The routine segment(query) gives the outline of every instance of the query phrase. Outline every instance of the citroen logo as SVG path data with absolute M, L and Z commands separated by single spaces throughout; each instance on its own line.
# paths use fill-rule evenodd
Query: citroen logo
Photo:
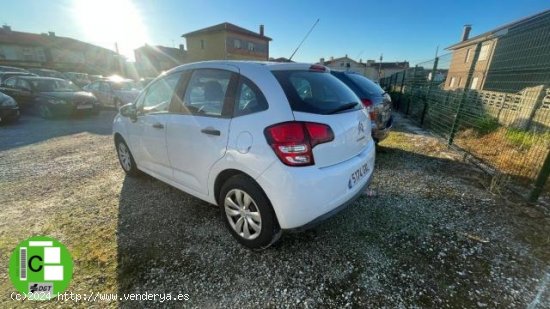
M 358 128 L 358 132 L 359 134 L 363 134 L 365 133 L 365 129 L 363 123 L 361 122 L 359 122 Z

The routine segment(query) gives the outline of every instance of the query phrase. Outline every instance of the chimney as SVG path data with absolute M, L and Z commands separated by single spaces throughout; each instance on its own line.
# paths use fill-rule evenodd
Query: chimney
M 467 24 L 465 26 L 464 24 L 463 31 L 461 41 L 465 41 L 469 39 L 469 35 L 472 28 L 471 25 Z
M 324 65 L 325 59 L 324 58 L 320 58 L 319 64 L 320 63 L 322 65 Z
M 184 44 L 180 44 L 179 46 L 179 50 L 182 52 L 186 51 L 185 50 Z
M 259 28 L 259 32 L 260 36 L 264 36 L 264 25 L 260 25 Z
M 333 61 L 334 59 L 333 55 L 332 57 L 331 55 L 330 60 Z
M 55 32 L 49 31 L 48 34 L 50 37 L 55 37 Z

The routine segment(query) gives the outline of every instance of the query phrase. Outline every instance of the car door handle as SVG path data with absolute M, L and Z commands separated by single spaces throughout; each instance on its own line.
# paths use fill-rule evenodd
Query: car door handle
M 202 129 L 201 131 L 202 133 L 211 135 L 220 136 L 221 134 L 222 133 L 218 130 L 214 129 Z
M 162 129 L 164 128 L 164 125 L 160 123 L 156 122 L 158 123 L 154 123 L 152 126 L 153 128 Z

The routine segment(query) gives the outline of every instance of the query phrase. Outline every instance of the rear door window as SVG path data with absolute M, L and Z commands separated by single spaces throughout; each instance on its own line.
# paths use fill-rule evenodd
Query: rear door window
M 236 101 L 234 115 L 239 116 L 250 114 L 266 110 L 268 109 L 268 105 L 264 95 L 256 85 L 251 81 L 247 78 L 241 76 L 237 89 Z
M 294 70 L 283 71 L 273 71 L 274 75 L 282 87 L 290 104 L 293 111 L 320 114 L 330 114 L 361 109 L 362 107 L 356 94 L 342 82 L 335 77 L 328 73 L 321 72 Z

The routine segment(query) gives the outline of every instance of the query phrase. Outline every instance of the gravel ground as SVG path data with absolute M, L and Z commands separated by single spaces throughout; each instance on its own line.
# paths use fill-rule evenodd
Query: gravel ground
M 435 139 L 400 119 L 389 139 L 381 143 L 372 188 L 377 195 L 363 197 L 344 211 L 315 228 L 306 232 L 284 234 L 279 243 L 264 252 L 251 252 L 238 245 L 224 228 L 216 208 L 149 177 L 127 178 L 119 168 L 110 134 L 113 112 L 104 111 L 97 117 L 53 121 L 24 117 L 16 124 L 0 128 L 0 266 L 0 308 L 22 305 L 8 298 L 13 289 L 7 277 L 7 264 L 10 253 L 18 242 L 32 235 L 47 235 L 57 238 L 69 248 L 75 261 L 74 275 L 69 291 L 76 293 L 177 293 L 188 293 L 190 300 L 183 302 L 146 302 L 126 301 L 78 304 L 49 302 L 39 304 L 45 307 L 67 306 L 124 307 L 371 307 L 515 307 L 550 308 L 550 218 L 541 209 L 524 204 L 513 196 L 491 194 L 485 189 L 489 183 L 485 176 Z

